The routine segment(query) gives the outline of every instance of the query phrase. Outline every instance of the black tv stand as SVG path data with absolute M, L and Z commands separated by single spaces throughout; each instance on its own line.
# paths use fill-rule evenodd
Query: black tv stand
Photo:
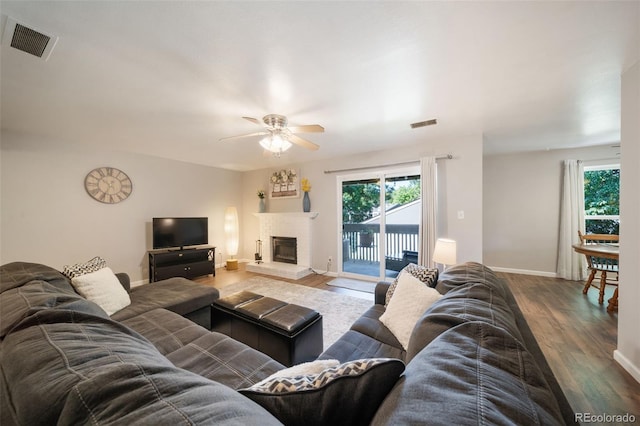
M 149 264 L 149 282 L 153 282 L 175 277 L 194 278 L 200 276 L 212 274 L 215 277 L 215 247 L 211 246 L 203 247 L 192 247 L 176 249 L 158 250 L 153 250 L 148 252 Z

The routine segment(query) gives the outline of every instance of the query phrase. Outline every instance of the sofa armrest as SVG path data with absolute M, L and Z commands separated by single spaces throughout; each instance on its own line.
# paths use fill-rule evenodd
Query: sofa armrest
M 375 300 L 374 298 L 375 304 L 383 305 L 385 305 L 386 297 L 387 290 L 388 290 L 391 284 L 392 283 L 381 281 L 379 282 L 378 282 L 375 288 Z
M 129 293 L 131 289 L 130 282 L 130 278 L 127 273 L 115 273 L 116 276 L 125 290 Z

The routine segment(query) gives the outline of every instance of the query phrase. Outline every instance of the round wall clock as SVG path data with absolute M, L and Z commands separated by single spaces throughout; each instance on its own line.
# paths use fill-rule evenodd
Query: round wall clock
M 84 182 L 87 193 L 94 199 L 103 203 L 112 204 L 123 201 L 131 195 L 132 191 L 132 182 L 127 174 L 116 168 L 110 167 L 99 167 L 88 173 Z

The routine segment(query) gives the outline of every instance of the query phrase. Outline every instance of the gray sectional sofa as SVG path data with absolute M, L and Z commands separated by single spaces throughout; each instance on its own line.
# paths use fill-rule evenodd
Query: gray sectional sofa
M 434 288 L 444 295 L 424 313 L 414 328 L 406 351 L 379 319 L 385 311 L 385 297 L 390 283 L 379 283 L 376 288 L 375 305 L 362 315 L 343 336 L 323 353 L 319 358 L 345 360 L 372 357 L 394 357 L 404 361 L 407 369 L 382 403 L 371 423 L 377 425 L 435 424 L 478 425 L 527 425 L 576 424 L 575 415 L 547 362 L 512 294 L 505 282 L 497 277 L 492 270 L 478 263 L 470 262 L 452 267 L 440 274 Z
M 507 287 L 489 269 L 474 263 L 455 266 L 442 274 L 435 288 L 445 295 L 426 311 L 416 326 L 406 351 L 379 319 L 384 309 L 385 284 L 378 285 L 375 304 L 334 344 L 319 357 L 346 362 L 366 358 L 390 359 L 375 367 L 379 376 L 359 374 L 331 382 L 331 391 L 317 390 L 258 396 L 246 389 L 285 367 L 269 357 L 222 334 L 212 332 L 180 315 L 180 309 L 195 309 L 187 300 L 175 305 L 159 302 L 179 313 L 157 306 L 147 294 L 145 303 L 110 317 L 97 305 L 79 296 L 64 276 L 47 266 L 25 263 L 2 265 L 0 288 L 0 424 L 24 424 L 182 424 L 251 425 L 290 424 L 386 424 L 573 424 L 573 413 Z

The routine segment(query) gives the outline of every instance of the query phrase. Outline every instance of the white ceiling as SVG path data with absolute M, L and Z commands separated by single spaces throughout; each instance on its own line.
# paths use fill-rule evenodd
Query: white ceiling
M 142 153 L 236 170 L 251 170 L 279 163 L 302 162 L 379 149 L 480 134 L 484 135 L 484 153 L 496 153 L 619 143 L 620 133 L 620 74 L 639 59 L 640 2 L 317 2 L 89 1 L 63 2 L 2 1 L 3 26 L 7 15 L 39 31 L 60 36 L 48 62 L 3 45 L 1 55 L 2 131 L 30 135 L 30 139 Z M 241 116 L 261 117 L 270 112 L 288 116 L 290 125 L 322 124 L 326 133 L 304 135 L 321 146 L 315 153 L 295 146 L 279 159 L 264 158 L 257 137 L 219 143 L 218 138 L 261 130 Z M 408 124 L 437 117 L 438 125 L 412 130 Z

